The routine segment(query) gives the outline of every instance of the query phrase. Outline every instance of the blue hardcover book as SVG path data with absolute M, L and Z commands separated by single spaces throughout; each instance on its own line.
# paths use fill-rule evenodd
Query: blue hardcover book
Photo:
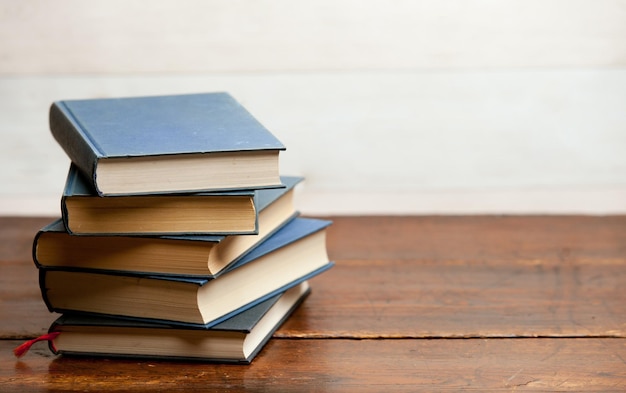
M 266 188 L 280 186 L 278 158 L 280 151 L 285 149 L 282 143 L 249 113 L 246 109 L 227 93 L 196 94 L 73 100 L 56 101 L 52 104 L 49 113 L 50 131 L 69 157 L 91 182 L 98 195 L 157 193 Z
M 177 359 L 249 364 L 265 345 L 272 335 L 303 301 L 310 292 L 309 282 L 305 281 L 282 293 L 274 296 L 214 326 L 196 325 L 183 326 L 143 321 L 79 314 L 64 314 L 51 325 L 48 333 L 56 333 L 56 337 L 48 344 L 53 353 L 67 355 L 117 357 Z
M 173 235 L 151 236 L 111 236 L 107 235 L 73 236 L 66 229 L 61 219 L 57 219 L 39 230 L 33 241 L 33 260 L 38 267 L 67 269 L 72 270 L 102 270 L 116 272 L 128 272 L 140 274 L 156 274 L 210 277 L 219 275 L 229 265 L 235 262 L 276 231 L 297 216 L 293 199 L 293 187 L 303 178 L 295 177 L 283 177 L 283 182 L 288 186 L 283 189 L 265 189 L 256 191 L 256 201 L 258 209 L 258 233 L 254 235 Z
M 152 235 L 175 234 L 211 234 L 215 235 L 256 234 L 259 230 L 258 216 L 271 204 L 276 202 L 281 198 L 291 198 L 291 192 L 297 183 L 303 181 L 301 177 L 281 177 L 282 188 L 270 189 L 226 191 L 183 194 L 122 195 L 104 197 L 100 197 L 72 163 L 69 171 L 61 201 L 62 217 L 68 232 L 75 235 Z M 292 204 L 290 212 L 286 211 L 276 212 L 283 214 L 283 220 L 295 212 Z M 266 215 L 272 214 L 276 209 L 266 211 Z
M 232 264 L 219 276 L 206 278 L 154 275 L 108 274 L 101 272 L 88 272 L 39 268 L 42 297 L 51 312 L 77 312 L 166 321 L 170 323 L 188 323 L 212 326 L 276 294 L 284 291 L 330 268 L 333 264 L 328 258 L 325 241 L 327 228 L 331 221 L 303 218 L 295 218 L 236 262 Z

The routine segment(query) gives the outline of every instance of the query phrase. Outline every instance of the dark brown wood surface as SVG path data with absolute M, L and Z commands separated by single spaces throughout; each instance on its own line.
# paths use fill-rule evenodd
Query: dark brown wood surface
M 49 218 L 0 218 L 0 376 L 0 392 L 97 391 L 166 391 L 182 389 L 216 391 L 424 391 L 441 390 L 626 391 L 626 217 L 622 216 L 430 216 L 422 217 L 335 217 L 328 234 L 328 251 L 337 266 L 311 281 L 313 293 L 249 366 L 220 365 L 200 363 L 153 361 L 78 359 L 52 356 L 44 343 L 37 343 L 25 357 L 16 360 L 10 351 L 24 340 L 44 333 L 55 316 L 48 313 L 41 300 L 31 253 L 32 239 L 38 228 L 49 222 Z

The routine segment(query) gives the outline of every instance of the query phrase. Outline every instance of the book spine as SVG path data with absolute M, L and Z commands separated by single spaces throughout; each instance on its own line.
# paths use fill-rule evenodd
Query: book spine
M 56 347 L 54 343 L 54 340 L 49 340 L 48 343 L 48 347 L 51 352 L 55 355 L 59 355 L 62 353 Z M 56 325 L 54 324 L 50 326 L 49 333 L 54 333 L 54 329 L 56 328 Z
M 76 171 L 74 166 L 71 166 L 68 175 L 60 202 L 61 212 L 61 216 L 63 224 L 67 232 L 71 234 L 69 222 L 69 212 L 67 206 L 67 198 L 73 194 L 75 189 L 76 179 L 78 175 Z
M 92 140 L 64 103 L 59 101 L 52 104 L 49 114 L 49 119 L 50 131 L 57 142 L 63 149 L 74 164 L 90 179 L 97 191 L 96 177 L 95 176 L 98 159 L 104 155 Z
M 39 285 L 42 298 L 43 301 L 46 306 L 50 312 L 54 312 L 56 311 L 53 306 L 50 302 L 47 294 L 46 279 L 46 269 L 44 268 L 39 268 Z
M 32 251 L 32 259 L 35 265 L 38 269 L 42 267 L 37 255 L 37 249 L 40 237 L 42 236 L 43 232 L 42 230 L 39 230 L 35 236 L 33 240 Z
M 62 222 L 66 231 L 70 234 L 72 234 L 72 232 L 70 228 L 70 217 L 69 212 L 67 206 L 67 195 L 63 195 L 61 198 L 61 203 L 60 201 L 61 209 L 61 216 Z

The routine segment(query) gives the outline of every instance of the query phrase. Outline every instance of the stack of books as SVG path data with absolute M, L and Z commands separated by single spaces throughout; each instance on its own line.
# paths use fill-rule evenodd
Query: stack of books
M 61 201 L 61 217 L 40 230 L 34 238 L 33 258 L 38 269 L 42 296 L 50 311 L 63 313 L 50 327 L 47 337 L 53 352 L 61 354 L 199 359 L 209 361 L 249 363 L 273 334 L 310 292 L 309 279 L 333 266 L 327 255 L 325 235 L 330 221 L 299 217 L 294 201 L 294 188 L 303 178 L 279 175 L 279 153 L 286 148 L 228 93 L 199 94 L 58 101 L 50 109 L 50 131 L 72 161 Z

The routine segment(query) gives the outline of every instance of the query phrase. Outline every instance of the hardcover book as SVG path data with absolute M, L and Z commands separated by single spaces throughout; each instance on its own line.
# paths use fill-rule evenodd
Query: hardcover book
M 195 193 L 186 194 L 125 195 L 100 197 L 72 163 L 69 171 L 61 201 L 62 218 L 69 233 L 77 235 L 148 235 L 171 234 L 207 234 L 222 235 L 259 233 L 258 216 L 265 210 L 265 215 L 274 214 L 283 214 L 283 220 L 295 213 L 292 192 L 296 184 L 303 180 L 299 177 L 281 177 L 282 188 Z M 266 208 L 275 203 L 282 203 L 284 208 L 270 210 Z
M 212 362 L 221 362 L 250 363 L 263 347 L 272 335 L 295 310 L 310 292 L 309 283 L 305 281 L 283 293 L 272 297 L 220 323 L 208 328 L 203 325 L 178 326 L 146 321 L 133 321 L 126 319 L 73 314 L 64 314 L 53 323 L 49 330 L 50 333 L 60 333 L 48 344 L 54 354 L 115 357 L 193 359 Z
M 42 296 L 50 311 L 59 312 L 78 312 L 175 322 L 203 324 L 215 324 L 251 306 L 329 269 L 333 264 L 328 258 L 325 241 L 327 228 L 331 221 L 303 218 L 295 218 L 235 263 L 230 265 L 219 277 L 198 278 L 175 276 L 154 276 L 61 270 L 50 268 L 40 268 L 40 284 Z
M 38 231 L 33 243 L 33 261 L 38 268 L 53 268 L 69 270 L 99 270 L 111 272 L 124 272 L 148 275 L 175 275 L 209 277 L 215 277 L 222 273 L 227 266 L 235 262 L 277 230 L 294 218 L 295 214 L 282 221 L 275 216 L 267 216 L 260 214 L 259 233 L 255 235 L 189 235 L 167 236 L 73 236 L 66 231 L 60 218 Z
M 278 158 L 280 150 L 285 150 L 283 144 L 249 113 L 246 109 L 227 93 L 204 93 L 197 94 L 72 100 L 56 101 L 51 106 L 49 115 L 50 129 L 54 137 L 69 157 L 88 178 L 99 195 L 183 192 L 242 189 L 254 189 L 280 186 Z

